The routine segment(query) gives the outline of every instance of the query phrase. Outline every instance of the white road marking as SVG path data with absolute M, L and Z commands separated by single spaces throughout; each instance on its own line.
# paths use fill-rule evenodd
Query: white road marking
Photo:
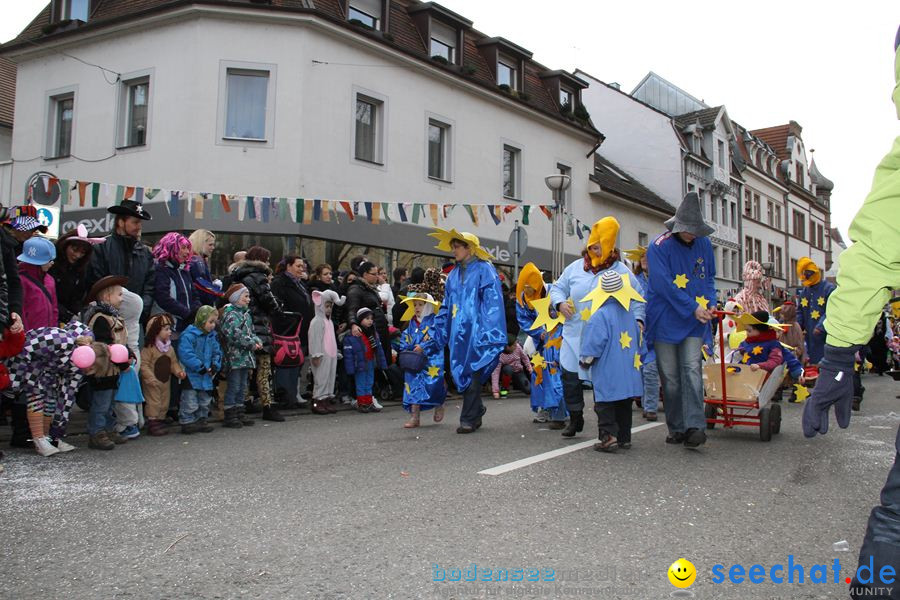
M 478 474 L 496 476 L 512 471 L 574 452 L 593 446 L 599 440 L 593 439 L 588 441 L 575 444 L 522 459 L 487 469 L 478 472 Z M 632 434 L 656 427 L 664 425 L 664 421 L 663 422 L 649 423 L 632 428 Z

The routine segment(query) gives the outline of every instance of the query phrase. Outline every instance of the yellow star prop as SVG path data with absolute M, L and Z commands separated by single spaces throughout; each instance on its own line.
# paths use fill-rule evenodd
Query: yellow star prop
M 457 314 L 458 309 L 458 305 L 454 304 L 452 307 L 452 317 L 455 318 Z
M 819 319 L 819 318 L 821 314 L 818 310 L 812 310 L 810 314 L 811 318 L 815 320 Z
M 562 338 L 561 336 L 557 336 L 546 343 L 545 348 L 549 349 L 554 347 L 561 350 Z
M 619 339 L 619 342 L 622 348 L 622 349 L 626 349 L 630 347 L 632 340 L 631 336 L 626 332 L 621 332 Z
M 408 383 L 406 383 L 405 386 L 405 390 L 407 394 L 411 393 L 411 391 L 410 387 Z
M 595 312 L 610 298 L 614 298 L 627 310 L 629 310 L 631 301 L 646 302 L 646 300 L 635 290 L 630 281 L 630 277 L 627 274 L 622 276 L 623 287 L 617 291 L 612 293 L 603 291 L 599 278 L 596 286 L 590 293 L 580 300 L 580 302 L 591 302 L 589 314 L 591 315 Z
M 549 296 L 532 300 L 532 306 L 537 313 L 537 317 L 530 327 L 531 331 L 542 327 L 551 332 L 557 325 L 563 323 L 565 320 L 564 316 L 558 312 L 556 318 L 550 317 L 550 308 L 551 300 Z
M 763 350 L 761 346 L 755 346 L 752 350 L 752 354 L 755 355 L 759 355 L 761 354 Z
M 820 296 L 817 301 L 818 305 L 820 306 L 824 306 L 826 302 L 825 298 Z
M 809 305 L 808 299 L 804 297 L 804 298 L 801 299 L 801 306 L 806 307 L 810 306 Z
M 641 365 L 642 367 L 642 362 L 638 353 L 635 353 L 634 358 L 633 364 L 635 369 L 640 369 Z
M 679 288 L 685 289 L 689 280 L 685 274 L 679 274 L 672 282 Z
M 432 365 L 428 368 L 427 373 L 430 378 L 438 377 L 437 376 L 439 375 L 440 369 L 437 365 Z
M 701 352 L 703 360 L 705 361 L 709 359 L 710 355 L 705 344 L 704 346 L 701 346 Z
M 749 354 L 744 354 L 741 362 L 746 363 L 748 362 L 749 358 Z
M 586 309 L 582 310 L 580 314 L 581 320 L 587 321 L 591 318 L 591 313 L 590 308 L 584 308 Z
M 531 357 L 531 363 L 534 369 L 538 369 L 542 368 L 547 364 L 541 354 L 537 353 Z
M 810 394 L 806 386 L 798 383 L 799 384 L 794 384 L 796 399 L 797 402 L 803 402 Z
M 706 298 L 702 296 L 697 296 L 696 295 L 695 300 L 699 306 L 705 310 L 709 309 L 708 308 L 709 300 Z

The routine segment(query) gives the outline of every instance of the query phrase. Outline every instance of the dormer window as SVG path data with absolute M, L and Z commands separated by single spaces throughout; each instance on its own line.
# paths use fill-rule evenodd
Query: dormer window
M 564 111 L 569 112 L 574 109 L 574 99 L 575 95 L 573 91 L 564 87 L 560 87 L 559 100 L 560 106 Z
M 505 85 L 514 90 L 517 89 L 517 72 L 516 61 L 513 60 L 507 57 L 502 57 L 498 59 L 497 68 L 497 84 L 501 86 Z
M 90 11 L 91 0 L 54 0 L 52 8 L 52 13 L 55 21 L 79 20 L 77 21 L 87 22 L 89 17 Z
M 430 26 L 430 54 L 432 58 L 437 57 L 441 57 L 449 63 L 455 64 L 457 56 L 456 48 L 459 35 L 455 29 L 436 20 L 432 19 Z
M 347 16 L 348 20 L 376 30 L 380 30 L 383 11 L 383 0 L 350 0 L 348 6 L 348 11 Z

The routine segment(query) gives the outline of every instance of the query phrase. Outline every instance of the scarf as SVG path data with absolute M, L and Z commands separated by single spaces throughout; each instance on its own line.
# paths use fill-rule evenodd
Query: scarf
M 155 342 L 155 346 L 160 353 L 165 354 L 171 349 L 171 340 L 164 342 L 160 341 L 158 338 Z
M 606 261 L 595 267 L 593 266 L 590 252 L 586 251 L 582 254 L 584 263 L 583 268 L 585 272 L 590 272 L 595 275 L 602 271 L 610 268 L 617 259 L 617 253 L 614 251 Z
M 375 327 L 367 328 L 360 326 L 364 335 L 363 336 L 364 345 L 366 346 L 365 354 L 366 360 L 374 360 L 374 349 L 377 344 Z

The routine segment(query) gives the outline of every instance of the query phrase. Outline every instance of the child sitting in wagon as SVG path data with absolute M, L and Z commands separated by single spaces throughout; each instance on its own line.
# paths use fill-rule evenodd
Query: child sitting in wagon
M 760 311 L 750 314 L 745 314 L 737 319 L 746 329 L 748 337 L 738 346 L 738 354 L 740 363 L 749 365 L 751 371 L 764 370 L 770 373 L 778 366 L 784 362 L 784 356 L 782 352 L 782 346 L 778 339 L 777 331 L 769 322 L 769 315 L 767 311 Z

